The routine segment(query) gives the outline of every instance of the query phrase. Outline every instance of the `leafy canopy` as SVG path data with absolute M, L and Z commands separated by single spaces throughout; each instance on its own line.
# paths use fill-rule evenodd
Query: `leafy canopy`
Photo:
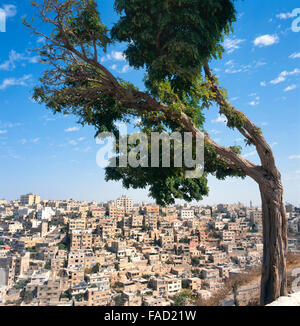
M 203 110 L 209 108 L 214 100 L 215 95 L 211 90 L 210 83 L 201 73 L 204 63 L 214 58 L 220 58 L 224 50 L 221 45 L 225 34 L 228 34 L 235 19 L 234 0 L 115 0 L 115 9 L 120 14 L 120 18 L 110 31 L 101 21 L 95 0 L 40 0 L 41 3 L 32 2 L 40 11 L 42 21 L 55 25 L 52 32 L 46 39 L 46 43 L 40 50 L 41 59 L 50 67 L 40 79 L 41 85 L 35 88 L 34 99 L 44 104 L 55 113 L 60 112 L 78 115 L 80 123 L 94 126 L 98 134 L 103 131 L 113 132 L 118 138 L 117 122 L 130 122 L 134 116 L 141 119 L 140 130 L 150 135 L 151 131 L 166 132 L 176 131 L 183 133 L 185 129 L 179 118 L 183 111 L 197 128 L 204 130 L 204 117 Z M 125 187 L 142 188 L 149 187 L 151 196 L 161 205 L 174 203 L 176 197 L 187 201 L 198 200 L 208 194 L 207 175 L 212 174 L 221 179 L 230 176 L 245 176 L 241 170 L 232 168 L 217 155 L 213 146 L 205 144 L 205 173 L 200 179 L 185 179 L 186 168 L 140 168 L 106 168 L 106 180 L 122 180 Z M 99 61 L 99 53 L 105 51 L 108 45 L 116 41 L 128 43 L 125 53 L 130 65 L 137 69 L 146 68 L 145 83 L 146 92 L 141 92 L 132 84 L 114 77 Z M 165 110 L 157 110 L 156 103 L 163 104 Z M 240 148 L 232 147 L 235 152 L 240 153 Z M 31 24 L 24 22 L 31 28 Z
M 167 79 L 172 80 L 172 85 L 180 90 L 188 85 L 199 76 L 204 62 L 214 58 L 220 58 L 223 52 L 222 43 L 224 34 L 230 32 L 232 24 L 235 20 L 235 12 L 233 1 L 228 0 L 129 0 L 115 0 L 115 9 L 121 16 L 119 22 L 115 24 L 111 32 L 112 39 L 129 44 L 124 54 L 132 67 L 139 68 L 145 67 L 150 79 L 161 82 Z

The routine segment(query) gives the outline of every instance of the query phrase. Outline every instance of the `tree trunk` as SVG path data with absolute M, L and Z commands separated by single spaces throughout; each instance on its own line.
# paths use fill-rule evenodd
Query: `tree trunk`
M 287 276 L 286 267 L 287 245 L 287 220 L 285 206 L 283 200 L 283 189 L 280 177 L 274 179 L 274 177 L 260 184 L 260 189 L 262 201 L 263 245 L 263 258 L 261 284 L 261 305 L 265 305 L 275 301 L 278 297 L 287 295 Z

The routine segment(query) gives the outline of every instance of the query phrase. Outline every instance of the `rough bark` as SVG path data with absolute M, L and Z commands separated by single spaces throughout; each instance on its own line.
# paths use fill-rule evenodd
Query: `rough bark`
M 281 176 L 276 166 L 275 159 L 271 147 L 267 142 L 257 126 L 243 113 L 229 103 L 222 93 L 208 65 L 209 64 L 205 64 L 204 69 L 207 77 L 211 83 L 211 89 L 215 92 L 216 100 L 220 108 L 220 113 L 228 117 L 228 108 L 231 113 L 242 115 L 244 122 L 243 127 L 237 127 L 240 133 L 255 146 L 261 162 L 261 166 L 249 166 L 249 163 L 241 164 L 240 160 L 234 161 L 235 165 L 243 169 L 245 173 L 257 182 L 259 186 L 262 200 L 263 246 L 263 255 L 261 285 L 261 305 L 265 305 L 275 301 L 278 297 L 287 295 L 287 277 L 286 268 L 287 246 L 287 220 L 285 207 L 283 197 L 283 188 L 281 180 Z
M 272 183 L 267 182 L 260 185 L 260 190 L 262 202 L 263 224 L 263 258 L 261 284 L 261 305 L 265 305 L 275 301 L 278 297 L 287 295 L 287 274 L 286 267 L 287 245 L 287 220 L 285 206 L 283 200 L 283 189 L 280 179 L 276 178 Z

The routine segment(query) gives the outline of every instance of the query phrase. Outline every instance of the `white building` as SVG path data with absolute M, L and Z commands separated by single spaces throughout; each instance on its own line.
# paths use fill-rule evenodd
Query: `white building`
M 180 215 L 181 219 L 193 219 L 194 217 L 194 210 L 188 209 L 183 209 L 180 211 Z
M 56 212 L 50 207 L 45 207 L 38 210 L 37 214 L 37 218 L 40 220 L 49 220 L 47 221 L 51 220 L 52 217 L 55 216 Z
M 8 278 L 8 274 L 6 269 L 2 268 L 0 268 L 0 288 L 5 287 L 7 284 Z

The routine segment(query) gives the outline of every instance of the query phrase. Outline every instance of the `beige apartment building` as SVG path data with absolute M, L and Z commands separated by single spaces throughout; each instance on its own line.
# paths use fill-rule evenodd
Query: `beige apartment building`
M 72 250 L 81 249 L 89 249 L 93 247 L 93 235 L 91 231 L 89 230 L 83 230 L 85 231 L 79 230 L 73 230 L 71 234 L 71 248 Z
M 23 194 L 20 198 L 21 205 L 28 205 L 30 206 L 35 205 L 40 203 L 40 196 L 36 195 L 29 193 L 31 194 L 24 195 Z
M 121 197 L 117 199 L 115 203 L 117 207 L 122 207 L 124 208 L 126 212 L 131 212 L 133 208 L 133 200 L 130 198 L 126 196 L 121 196 Z

